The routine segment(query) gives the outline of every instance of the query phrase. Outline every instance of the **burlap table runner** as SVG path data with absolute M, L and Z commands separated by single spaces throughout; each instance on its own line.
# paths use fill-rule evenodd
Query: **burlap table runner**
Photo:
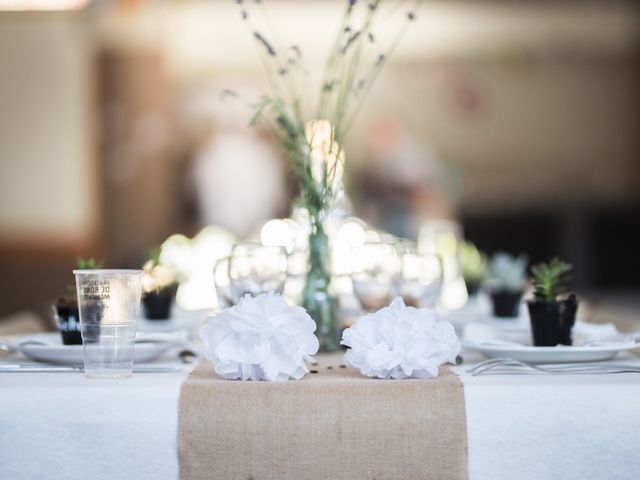
M 342 355 L 317 355 L 318 365 L 302 380 L 282 383 L 230 381 L 219 378 L 209 363 L 204 359 L 181 387 L 179 410 L 179 458 L 181 479 L 265 480 L 346 479 L 352 480 L 467 479 L 467 439 L 463 385 L 449 367 L 442 367 L 438 378 L 433 380 L 378 380 L 365 378 L 355 369 L 341 367 Z

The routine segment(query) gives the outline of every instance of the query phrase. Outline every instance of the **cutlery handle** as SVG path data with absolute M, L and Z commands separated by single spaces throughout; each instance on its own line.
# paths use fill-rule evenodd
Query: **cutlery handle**
M 611 363 L 579 363 L 559 365 L 543 365 L 519 361 L 511 358 L 496 358 L 482 362 L 467 370 L 467 372 L 473 376 L 478 376 L 491 370 L 507 368 L 515 369 L 524 368 L 528 369 L 530 373 L 563 374 L 567 375 L 576 374 L 598 374 L 621 373 L 640 373 L 640 366 Z M 521 370 L 518 374 L 525 373 Z
M 0 365 L 0 373 L 33 373 L 38 372 L 42 373 L 57 372 L 84 372 L 84 368 L 80 366 L 50 365 L 24 364 L 12 364 L 8 365 Z M 133 368 L 133 373 L 174 373 L 182 371 L 182 367 L 164 366 L 151 366 L 137 366 Z
M 83 367 L 76 366 L 50 365 L 24 364 L 19 364 L 17 365 L 0 365 L 0 372 L 82 372 L 84 371 Z

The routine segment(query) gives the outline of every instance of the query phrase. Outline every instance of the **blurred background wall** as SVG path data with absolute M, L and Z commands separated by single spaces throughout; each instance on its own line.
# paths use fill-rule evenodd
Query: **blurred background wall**
M 527 252 L 533 262 L 560 254 L 575 263 L 577 286 L 586 289 L 631 289 L 640 287 L 640 130 L 640 11 L 633 1 L 541 1 L 427 1 L 373 92 L 347 148 L 347 181 L 354 213 L 399 235 L 415 236 L 421 224 L 442 217 L 460 220 L 466 235 L 487 251 Z M 220 100 L 220 92 L 228 87 L 255 101 L 266 88 L 259 60 L 233 1 L 199 0 L 173 1 L 116 0 L 90 3 L 72 11 L 0 11 L 0 312 L 2 316 L 25 308 L 47 314 L 49 301 L 66 291 L 76 256 L 97 256 L 113 267 L 139 266 L 150 248 L 174 232 L 192 234 L 210 220 L 203 213 L 197 166 L 214 141 L 232 132 L 256 136 L 245 128 L 251 113 L 236 102 Z M 281 35 L 301 44 L 312 70 L 318 68 L 337 28 L 344 2 L 337 0 L 271 0 L 268 7 Z M 269 216 L 284 216 L 290 189 L 285 186 L 281 195 L 241 226 L 223 225 L 241 235 L 258 228 Z M 237 189 L 257 191 L 256 170 L 238 157 Z M 223 209 L 243 211 L 234 199 Z

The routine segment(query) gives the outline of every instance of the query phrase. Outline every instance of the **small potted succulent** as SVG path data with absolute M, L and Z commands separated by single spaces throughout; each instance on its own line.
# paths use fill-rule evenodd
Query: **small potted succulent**
M 55 320 L 64 345 L 78 345 L 82 344 L 79 315 L 76 290 L 75 284 L 68 286 L 68 295 L 57 299 L 53 306 Z M 78 257 L 76 264 L 78 269 L 98 269 L 102 268 L 102 262 L 97 261 L 93 258 L 85 259 Z
M 150 253 L 149 258 L 143 266 L 142 288 L 143 288 L 142 300 L 146 319 L 154 320 L 165 320 L 171 317 L 171 310 L 178 288 L 178 282 L 177 277 L 173 270 L 161 262 L 160 248 L 155 248 Z
M 523 295 L 526 282 L 526 271 L 528 261 L 526 255 L 520 255 L 516 257 L 504 252 L 498 252 L 491 259 L 487 268 L 487 282 L 491 295 L 493 306 L 494 315 L 501 318 L 514 317 L 518 317 L 520 304 Z
M 477 294 L 481 285 L 484 280 L 486 275 L 487 259 L 486 254 L 482 253 L 471 241 L 465 241 L 462 245 L 459 254 L 459 260 L 462 270 L 462 274 L 469 296 L 473 296 Z
M 531 269 L 533 277 L 534 291 L 534 298 L 528 302 L 534 346 L 572 345 L 572 329 L 575 322 L 578 305 L 578 301 L 575 295 L 568 292 L 568 283 L 572 266 L 554 257 L 550 262 L 536 265 Z

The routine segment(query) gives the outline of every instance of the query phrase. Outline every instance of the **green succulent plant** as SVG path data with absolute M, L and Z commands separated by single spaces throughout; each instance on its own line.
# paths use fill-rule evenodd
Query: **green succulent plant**
M 520 292 L 525 288 L 527 277 L 526 273 L 527 269 L 528 259 L 526 255 L 522 254 L 515 256 L 505 252 L 497 252 L 492 257 L 487 267 L 488 283 L 493 290 L 506 290 L 512 292 Z
M 156 246 L 149 251 L 148 255 L 148 259 L 143 265 L 143 290 L 145 293 L 154 292 L 159 292 L 165 289 L 175 287 L 179 282 L 176 271 L 168 265 L 163 264 L 161 259 L 162 247 Z
M 463 278 L 466 282 L 479 283 L 484 279 L 486 274 L 487 260 L 486 254 L 481 251 L 470 241 L 464 241 L 461 247 L 459 255 L 459 260 L 461 265 Z
M 99 261 L 92 257 L 86 259 L 81 257 L 77 257 L 76 262 L 76 268 L 80 270 L 84 270 L 103 269 L 103 261 Z M 76 294 L 76 284 L 75 283 L 67 285 L 67 294 L 70 299 L 75 302 Z
M 548 302 L 554 302 L 561 295 L 567 293 L 568 289 L 568 283 L 570 279 L 570 273 L 573 268 L 573 266 L 563 261 L 556 257 L 547 263 L 541 263 L 532 267 L 531 270 L 533 276 L 534 294 L 537 300 Z
M 99 269 L 103 268 L 103 261 L 99 261 L 92 257 L 85 259 L 81 257 L 77 257 L 76 265 L 78 269 Z
M 148 260 L 152 262 L 152 266 L 156 266 L 161 264 L 161 254 L 162 250 L 160 246 L 155 246 L 149 250 L 148 255 Z

